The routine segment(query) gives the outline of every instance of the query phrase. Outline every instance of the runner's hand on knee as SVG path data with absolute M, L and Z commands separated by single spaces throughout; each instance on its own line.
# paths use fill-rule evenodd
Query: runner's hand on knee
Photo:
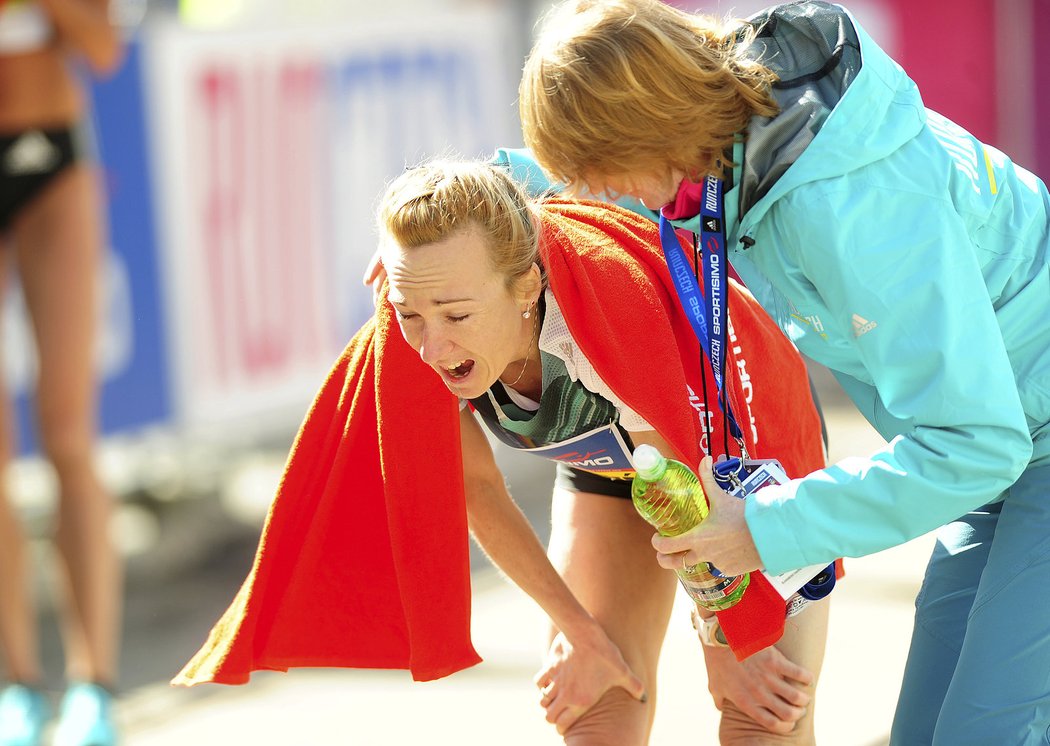
M 596 624 L 591 634 L 584 636 L 574 644 L 560 631 L 552 642 L 541 670 L 533 679 L 540 690 L 540 705 L 546 710 L 546 719 L 555 725 L 562 735 L 582 714 L 589 709 L 612 687 L 621 687 L 633 697 L 644 703 L 647 699 L 645 685 L 626 663 L 617 647 Z
M 729 700 L 742 712 L 764 728 L 775 733 L 789 733 L 805 714 L 812 699 L 811 690 L 814 678 L 811 672 L 787 659 L 776 647 L 769 647 L 740 662 L 726 649 L 704 648 L 709 680 L 709 687 L 717 708 L 722 711 L 725 700 Z

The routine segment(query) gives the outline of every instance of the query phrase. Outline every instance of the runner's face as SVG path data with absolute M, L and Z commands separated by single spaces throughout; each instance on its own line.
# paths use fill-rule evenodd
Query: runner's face
M 604 194 L 610 197 L 628 196 L 639 200 L 649 209 L 658 210 L 665 205 L 674 201 L 681 183 L 685 177 L 685 172 L 675 169 L 671 169 L 663 172 L 616 174 L 599 177 L 587 181 L 588 190 L 594 194 Z
M 522 315 L 530 299 L 516 294 L 507 288 L 505 278 L 492 267 L 485 244 L 477 230 L 463 230 L 440 242 L 405 250 L 388 242 L 382 253 L 390 287 L 389 297 L 405 339 L 435 371 L 454 394 L 462 398 L 472 398 L 482 395 L 501 375 L 512 381 L 531 346 L 534 318 L 524 319 Z

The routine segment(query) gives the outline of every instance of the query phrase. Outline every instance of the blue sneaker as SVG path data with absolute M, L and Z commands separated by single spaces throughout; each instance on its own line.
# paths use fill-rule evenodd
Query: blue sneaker
M 63 699 L 58 727 L 55 732 L 54 746 L 114 746 L 118 742 L 116 729 L 112 716 L 112 696 L 108 690 L 101 686 L 93 683 L 78 683 L 70 685 Z
M 20 684 L 10 684 L 0 694 L 0 746 L 40 746 L 45 725 L 50 716 L 50 708 L 44 694 L 39 690 Z

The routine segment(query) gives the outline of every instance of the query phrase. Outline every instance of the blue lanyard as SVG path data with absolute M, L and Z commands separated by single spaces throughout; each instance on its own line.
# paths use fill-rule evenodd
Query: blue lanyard
M 742 441 L 742 432 L 734 416 L 724 390 L 725 355 L 728 320 L 728 297 L 726 282 L 727 261 L 722 180 L 708 175 L 705 179 L 700 215 L 699 261 L 702 267 L 706 296 L 702 297 L 699 291 L 697 272 L 687 259 L 671 223 L 661 213 L 659 219 L 661 244 L 677 293 L 694 332 L 709 360 L 718 389 L 718 402 L 722 410 L 729 433 L 738 441 Z

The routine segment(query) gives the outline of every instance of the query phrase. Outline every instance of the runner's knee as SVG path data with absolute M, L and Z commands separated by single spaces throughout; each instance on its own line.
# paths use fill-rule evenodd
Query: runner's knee
M 812 746 L 815 742 L 813 730 L 812 710 L 790 730 L 782 733 L 773 733 L 756 722 L 741 710 L 730 700 L 723 701 L 719 731 L 719 743 L 723 746 Z
M 642 703 L 630 695 L 623 688 L 615 687 L 607 692 L 597 703 L 579 718 L 565 734 L 564 741 L 569 746 L 643 746 L 647 741 L 651 722 L 653 697 L 651 691 L 648 703 Z

